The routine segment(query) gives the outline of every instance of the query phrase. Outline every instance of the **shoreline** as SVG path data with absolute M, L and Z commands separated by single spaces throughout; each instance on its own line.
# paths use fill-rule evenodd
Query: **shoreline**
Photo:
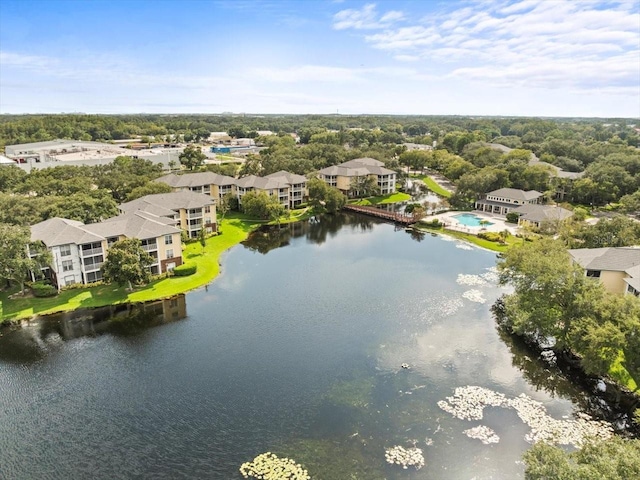
M 220 260 L 223 255 L 237 245 L 248 238 L 251 233 L 264 224 L 264 223 L 233 216 L 221 222 L 221 234 L 208 238 L 204 249 L 198 242 L 187 244 L 183 250 L 184 263 L 198 262 L 198 270 L 192 275 L 184 277 L 166 277 L 127 293 L 125 286 L 103 285 L 66 290 L 61 291 L 57 296 L 46 298 L 18 298 L 12 299 L 7 313 L 7 291 L 0 298 L 0 326 L 15 325 L 38 316 L 72 311 L 83 308 L 91 308 L 128 303 L 139 303 L 164 299 L 191 291 L 209 284 L 219 276 L 221 268 Z

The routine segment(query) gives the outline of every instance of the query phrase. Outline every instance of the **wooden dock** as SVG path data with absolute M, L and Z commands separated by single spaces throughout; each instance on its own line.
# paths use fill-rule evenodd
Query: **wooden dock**
M 344 210 L 358 213 L 374 217 L 393 222 L 394 223 L 407 226 L 416 222 L 417 220 L 413 215 L 401 214 L 401 213 L 385 211 L 371 206 L 365 206 L 348 204 L 343 207 Z

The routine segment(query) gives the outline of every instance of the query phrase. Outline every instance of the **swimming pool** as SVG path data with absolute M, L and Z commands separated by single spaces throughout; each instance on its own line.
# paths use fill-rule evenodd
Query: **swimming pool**
M 453 216 L 460 224 L 471 227 L 489 226 L 494 224 L 485 220 L 484 223 L 481 218 L 474 214 L 466 213 L 455 215 Z

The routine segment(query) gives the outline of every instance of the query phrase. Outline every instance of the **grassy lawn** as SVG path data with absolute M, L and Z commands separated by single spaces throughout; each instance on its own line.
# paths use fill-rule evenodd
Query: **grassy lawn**
M 427 175 L 412 175 L 412 178 L 416 178 L 422 180 L 425 184 L 429 190 L 438 195 L 449 199 L 452 195 L 452 193 L 442 187 L 430 177 Z
M 372 205 L 387 204 L 396 203 L 410 200 L 412 198 L 409 194 L 398 192 L 382 196 L 378 196 L 370 197 L 358 200 L 354 200 L 349 202 L 350 204 L 366 206 Z
M 246 239 L 251 231 L 260 224 L 241 218 L 242 214 L 230 214 L 221 223 L 220 230 L 224 233 L 207 239 L 205 250 L 197 241 L 186 246 L 183 251 L 183 259 L 185 263 L 196 262 L 198 266 L 197 272 L 190 276 L 165 278 L 136 289 L 132 292 L 125 291 L 125 287 L 106 285 L 63 291 L 58 296 L 49 298 L 26 298 L 8 299 L 10 292 L 0 292 L 0 320 L 28 318 L 36 314 L 44 314 L 128 302 L 142 302 L 171 296 L 194 289 L 212 281 L 220 272 L 219 260 L 222 253 Z
M 489 250 L 499 252 L 503 252 L 509 249 L 512 245 L 517 244 L 522 242 L 523 240 L 509 234 L 506 240 L 506 244 L 502 244 L 490 241 L 480 238 L 475 235 L 467 233 L 451 230 L 439 228 L 435 229 L 421 225 L 420 230 L 427 232 L 431 232 L 448 235 L 468 242 Z

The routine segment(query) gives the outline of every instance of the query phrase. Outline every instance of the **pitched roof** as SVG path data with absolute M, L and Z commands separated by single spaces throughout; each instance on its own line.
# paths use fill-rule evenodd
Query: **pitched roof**
M 179 175 L 173 173 L 160 177 L 154 181 L 164 183 L 174 188 L 189 187 L 195 187 L 207 185 L 216 185 L 220 186 L 233 185 L 236 180 L 235 178 L 211 172 L 198 172 Z
M 243 188 L 255 188 L 263 190 L 269 190 L 273 189 L 286 188 L 288 187 L 288 183 L 275 178 L 264 177 L 260 177 L 253 175 L 249 175 L 241 178 L 236 181 L 236 186 Z
M 132 201 L 121 204 L 119 208 L 125 212 L 129 212 L 137 210 L 145 211 L 160 216 L 168 216 L 181 209 L 190 209 L 201 208 L 208 205 L 212 205 L 216 202 L 208 195 L 187 191 L 178 191 L 169 193 L 148 195 Z
M 636 247 L 603 247 L 605 248 L 581 249 L 570 249 L 569 252 L 573 259 L 584 268 L 590 270 L 627 271 L 640 264 L 640 248 Z
M 51 247 L 69 244 L 82 244 L 101 241 L 104 239 L 87 230 L 82 222 L 56 217 L 55 217 L 31 226 L 31 241 L 42 241 L 47 247 Z
M 319 173 L 326 175 L 336 175 L 349 177 L 373 175 L 387 175 L 396 173 L 392 170 L 385 168 L 383 162 L 370 158 L 361 158 L 348 161 L 341 164 L 328 167 L 320 170 Z
M 106 238 L 122 235 L 129 238 L 147 239 L 169 234 L 180 233 L 180 229 L 175 227 L 172 220 L 164 218 L 154 218 L 144 214 L 144 212 L 137 211 L 130 213 L 126 213 L 99 223 L 87 225 L 84 228 L 96 234 Z
M 505 198 L 516 201 L 528 201 L 536 199 L 542 196 L 543 194 L 535 190 L 525 191 L 519 189 L 507 188 L 502 188 L 487 193 L 487 195 L 495 196 Z
M 519 213 L 522 219 L 530 222 L 534 222 L 538 223 L 546 221 L 553 221 L 564 220 L 574 215 L 573 212 L 564 208 L 552 205 L 526 204 L 513 209 L 512 211 Z
M 299 184 L 308 182 L 306 176 L 294 174 L 283 170 L 265 176 L 265 178 L 269 178 L 285 183 L 292 185 L 293 184 Z

